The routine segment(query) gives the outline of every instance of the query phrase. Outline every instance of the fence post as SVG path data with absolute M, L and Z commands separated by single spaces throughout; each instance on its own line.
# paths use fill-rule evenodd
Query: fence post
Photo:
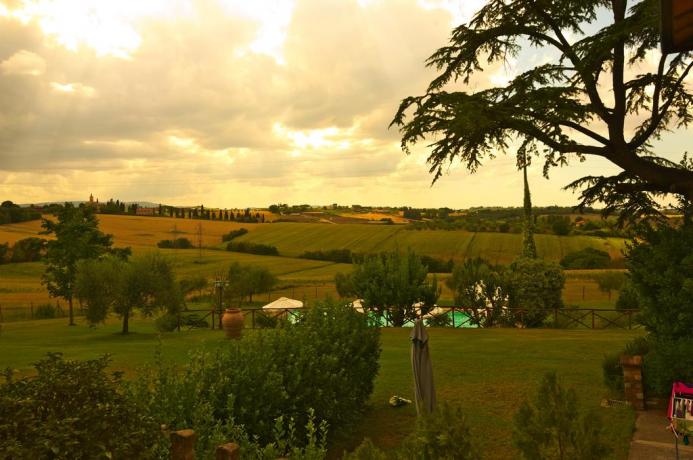
M 175 431 L 170 433 L 171 447 L 171 460 L 195 460 L 194 445 L 197 437 L 194 431 L 189 429 Z
M 591 310 L 592 324 L 592 329 L 595 329 L 595 313 L 594 309 Z
M 215 453 L 215 460 L 240 460 L 240 446 L 235 443 L 228 443 L 226 444 L 217 446 Z

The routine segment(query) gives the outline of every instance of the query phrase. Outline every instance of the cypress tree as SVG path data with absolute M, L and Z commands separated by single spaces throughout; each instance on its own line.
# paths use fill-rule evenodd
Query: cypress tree
M 522 257 L 533 258 L 537 258 L 537 251 L 533 235 L 534 233 L 534 223 L 532 213 L 531 195 L 530 192 L 527 175 L 527 166 L 526 155 L 523 164 L 524 188 L 524 203 L 523 201 L 524 211 L 523 240 Z

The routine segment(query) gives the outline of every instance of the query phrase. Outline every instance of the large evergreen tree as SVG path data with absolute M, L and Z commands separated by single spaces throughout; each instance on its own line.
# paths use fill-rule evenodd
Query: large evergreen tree
M 460 160 L 472 172 L 477 170 L 484 160 L 511 147 L 516 142 L 522 147 L 518 153 L 544 154 L 544 175 L 551 167 L 590 157 L 604 158 L 622 169 L 614 176 L 586 176 L 567 186 L 582 190 L 581 206 L 603 201 L 607 212 L 620 211 L 623 218 L 658 212 L 657 196 L 677 194 L 690 201 L 693 197 L 693 168 L 683 163 L 676 163 L 652 151 L 650 144 L 668 129 L 686 125 L 692 120 L 690 107 L 693 97 L 684 82 L 693 65 L 690 52 L 667 55 L 659 54 L 659 0 L 490 0 L 471 20 L 453 31 L 449 45 L 438 49 L 426 63 L 440 71 L 424 95 L 404 98 L 392 123 L 400 127 L 404 151 L 425 138 L 432 139 L 432 149 L 428 158 L 435 182 L 449 161 Z M 547 62 L 522 72 L 505 85 L 473 91 L 469 85 L 460 91 L 450 85 L 459 80 L 466 84 L 487 65 L 501 63 L 529 48 L 549 58 Z M 653 55 L 659 60 L 655 69 L 648 70 L 647 58 Z

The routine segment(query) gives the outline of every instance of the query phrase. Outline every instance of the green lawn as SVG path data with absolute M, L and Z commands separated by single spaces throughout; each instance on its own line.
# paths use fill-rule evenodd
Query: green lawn
M 618 349 L 638 333 L 622 331 L 556 330 L 481 329 L 476 330 L 429 329 L 436 388 L 439 400 L 460 404 L 466 412 L 476 440 L 487 459 L 516 458 L 511 441 L 511 420 L 521 401 L 532 393 L 543 373 L 555 369 L 567 384 L 575 388 L 583 406 L 599 410 L 607 420 L 605 433 L 616 450 L 616 458 L 625 459 L 634 419 L 633 413 L 626 409 L 600 409 L 599 402 L 606 392 L 601 382 L 601 360 L 605 352 Z M 159 342 L 165 357 L 183 364 L 190 350 L 202 348 L 211 349 L 225 343 L 219 331 L 201 330 L 157 335 L 150 320 L 135 318 L 130 326 L 134 332 L 128 336 L 118 334 L 118 323 L 114 322 L 92 329 L 84 325 L 68 327 L 65 319 L 9 323 L 3 324 L 0 333 L 0 368 L 12 367 L 23 373 L 31 372 L 31 364 L 49 351 L 61 351 L 69 358 L 92 358 L 108 352 L 113 358 L 113 367 L 134 375 L 138 367 L 151 360 Z M 383 329 L 381 367 L 369 409 L 362 423 L 351 433 L 333 433 L 337 440 L 332 452 L 338 453 L 357 444 L 366 435 L 383 447 L 394 446 L 406 436 L 415 420 L 414 407 L 395 409 L 387 405 L 388 398 L 395 393 L 412 399 L 412 387 L 408 336 L 409 330 Z

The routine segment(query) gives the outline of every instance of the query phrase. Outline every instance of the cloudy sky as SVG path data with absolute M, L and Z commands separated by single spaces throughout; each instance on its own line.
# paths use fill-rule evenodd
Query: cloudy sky
M 446 42 L 451 28 L 470 17 L 482 0 L 129 0 L 107 1 L 67 0 L 29 2 L 0 0 L 0 197 L 22 203 L 87 198 L 91 192 L 100 199 L 143 200 L 181 205 L 203 204 L 222 207 L 263 206 L 278 202 L 322 204 L 333 203 L 460 207 L 521 204 L 521 180 L 512 157 L 497 158 L 473 176 L 455 166 L 432 188 L 423 147 L 408 157 L 400 151 L 398 132 L 387 128 L 401 98 L 422 93 L 434 74 L 422 65 L 426 57 Z M 575 204 L 576 196 L 559 189 L 569 181 L 584 174 L 614 171 L 608 164 L 591 160 L 554 172 L 548 181 L 541 177 L 539 164 L 530 171 L 535 204 Z M 473 83 L 478 87 L 501 83 L 518 70 L 512 64 L 490 68 Z M 677 155 L 693 138 L 682 131 L 667 139 L 665 147 Z M 545 57 L 537 53 L 522 61 L 538 63 Z

